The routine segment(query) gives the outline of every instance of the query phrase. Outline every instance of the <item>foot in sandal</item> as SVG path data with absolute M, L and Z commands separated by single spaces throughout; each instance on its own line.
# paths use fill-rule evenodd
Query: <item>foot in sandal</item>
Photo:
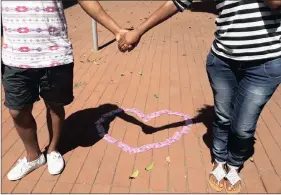
M 226 193 L 231 194 L 236 194 L 240 193 L 241 189 L 241 179 L 238 173 L 238 167 L 234 167 L 229 165 L 227 165 L 227 172 L 226 179 L 224 183 L 224 185 Z
M 223 190 L 224 187 L 223 182 L 224 179 L 226 175 L 226 172 L 224 168 L 225 164 L 226 163 L 218 162 L 216 161 L 213 166 L 213 169 L 211 173 L 210 171 L 209 178 L 209 185 L 210 185 L 212 189 L 219 192 Z

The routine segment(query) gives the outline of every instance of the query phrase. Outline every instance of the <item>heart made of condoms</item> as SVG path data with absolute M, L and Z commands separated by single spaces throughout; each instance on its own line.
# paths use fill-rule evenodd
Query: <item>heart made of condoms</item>
M 169 146 L 173 143 L 179 140 L 180 140 L 183 135 L 189 133 L 187 132 L 191 129 L 192 123 L 192 122 L 191 118 L 187 115 L 182 113 L 169 111 L 170 110 L 164 110 L 156 112 L 146 115 L 144 114 L 140 111 L 134 108 L 129 109 L 127 108 L 121 108 L 114 110 L 103 115 L 95 122 L 96 127 L 99 131 L 104 132 L 105 132 L 105 130 L 103 126 L 103 124 L 106 120 L 106 118 L 113 116 L 125 111 L 126 112 L 134 113 L 135 114 L 145 122 L 146 122 L 152 119 L 159 117 L 164 114 L 171 115 L 179 116 L 185 119 L 185 124 L 180 131 L 176 131 L 173 135 L 173 136 L 161 142 L 154 143 L 148 144 L 138 147 L 132 147 L 126 144 L 121 141 L 119 141 L 107 134 L 104 135 L 103 139 L 107 141 L 108 143 L 115 144 L 124 151 L 129 153 L 132 154 L 144 152 L 155 148 L 160 148 Z

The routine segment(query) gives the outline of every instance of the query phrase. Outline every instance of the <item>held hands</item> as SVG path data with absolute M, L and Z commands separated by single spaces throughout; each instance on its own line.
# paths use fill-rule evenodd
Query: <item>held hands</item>
M 121 52 L 123 52 L 130 51 L 136 47 L 139 42 L 141 38 L 141 34 L 137 29 L 129 31 L 123 29 L 119 36 L 118 35 L 118 39 L 116 35 L 116 39 L 118 42 L 118 47 Z
M 118 32 L 117 33 L 115 36 L 117 42 L 119 42 L 124 35 L 128 32 L 130 32 L 128 31 L 130 30 L 122 29 Z

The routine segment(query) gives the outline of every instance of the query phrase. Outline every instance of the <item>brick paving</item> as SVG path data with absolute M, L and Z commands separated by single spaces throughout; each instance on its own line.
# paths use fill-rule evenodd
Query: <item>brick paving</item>
M 215 17 L 212 6 L 195 2 L 193 10 L 179 14 L 165 23 L 152 30 L 145 35 L 136 49 L 130 53 L 122 53 L 118 52 L 116 43 L 107 44 L 114 38 L 109 32 L 98 25 L 99 45 L 105 47 L 97 53 L 92 52 L 91 31 L 91 19 L 76 5 L 65 10 L 69 26 L 69 32 L 75 51 L 75 81 L 74 85 L 75 101 L 66 108 L 68 128 L 62 137 L 63 145 L 62 149 L 66 163 L 65 169 L 61 175 L 50 176 L 45 165 L 19 181 L 11 182 L 7 180 L 6 175 L 17 159 L 25 156 L 24 147 L 15 130 L 7 109 L 2 105 L 2 193 L 183 193 L 214 193 L 207 184 L 208 174 L 211 168 L 210 145 L 210 128 L 213 100 L 205 69 L 205 60 L 211 44 L 215 27 Z M 157 149 L 134 155 L 123 152 L 115 146 L 97 138 L 92 124 L 101 114 L 119 107 L 130 108 L 134 107 L 146 113 L 167 109 L 188 114 L 192 117 L 197 117 L 199 122 L 193 126 L 191 131 L 180 140 L 169 147 Z M 259 120 L 257 129 L 253 160 L 248 160 L 241 172 L 244 193 L 281 193 L 281 88 L 279 88 L 265 108 Z M 138 24 L 163 2 L 136 1 L 130 2 L 102 2 L 107 11 L 124 27 L 128 28 Z M 172 135 L 179 127 L 175 127 L 150 134 L 143 133 L 140 127 L 117 118 L 110 123 L 109 134 L 133 146 L 137 146 L 156 141 L 161 141 Z M 48 135 L 44 105 L 42 101 L 35 104 L 34 111 L 38 127 L 38 137 L 42 150 L 48 143 Z M 151 125 L 160 126 L 182 120 L 173 116 L 162 116 L 147 123 Z M 134 170 L 140 170 L 140 175 L 134 180 L 128 180 Z M 156 162 L 154 168 L 148 172 L 143 169 L 152 162 Z M 169 155 L 171 162 L 165 160 Z

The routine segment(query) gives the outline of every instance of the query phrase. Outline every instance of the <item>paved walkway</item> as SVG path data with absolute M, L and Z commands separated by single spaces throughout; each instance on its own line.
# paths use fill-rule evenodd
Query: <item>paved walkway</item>
M 213 193 L 207 184 L 208 173 L 211 169 L 210 156 L 210 125 L 212 117 L 213 100 L 205 69 L 205 59 L 213 39 L 215 16 L 209 5 L 203 6 L 199 3 L 194 3 L 194 9 L 180 14 L 146 34 L 140 43 L 138 48 L 130 53 L 123 54 L 117 51 L 116 43 L 106 44 L 114 38 L 109 32 L 99 26 L 99 45 L 104 48 L 97 53 L 91 52 L 92 45 L 91 38 L 91 21 L 78 5 L 66 9 L 66 14 L 69 25 L 69 33 L 75 49 L 75 101 L 66 108 L 67 115 L 66 124 L 67 128 L 62 138 L 64 144 L 62 149 L 66 163 L 66 167 L 63 173 L 57 176 L 50 176 L 45 165 L 19 181 L 11 182 L 6 179 L 6 175 L 17 159 L 25 155 L 24 147 L 15 130 L 6 108 L 2 106 L 2 193 L 139 193 Z M 190 132 L 179 141 L 168 147 L 153 150 L 135 155 L 131 155 L 122 151 L 114 145 L 97 138 L 93 124 L 100 115 L 118 107 L 130 108 L 134 107 L 146 113 L 165 109 L 185 113 L 197 119 L 198 123 L 193 126 Z M 281 192 L 281 88 L 279 87 L 274 96 L 265 108 L 259 121 L 257 131 L 253 158 L 247 161 L 241 174 L 243 179 L 243 193 Z M 110 123 L 109 133 L 117 139 L 134 146 L 138 146 L 156 141 L 162 141 L 182 127 L 175 127 L 150 134 L 144 134 L 140 127 L 117 118 Z M 108 12 L 124 27 L 129 27 L 138 24 L 163 2 L 145 2 L 121 2 L 113 1 L 103 3 Z M 38 134 L 40 145 L 42 149 L 48 144 L 48 134 L 45 117 L 44 105 L 41 101 L 35 105 L 34 112 L 38 125 Z M 178 117 L 162 116 L 147 123 L 150 125 L 159 126 L 180 121 Z M 141 174 L 134 180 L 128 180 L 134 170 L 139 170 Z M 156 163 L 150 172 L 143 169 L 152 162 Z M 170 164 L 165 158 L 170 157 Z

